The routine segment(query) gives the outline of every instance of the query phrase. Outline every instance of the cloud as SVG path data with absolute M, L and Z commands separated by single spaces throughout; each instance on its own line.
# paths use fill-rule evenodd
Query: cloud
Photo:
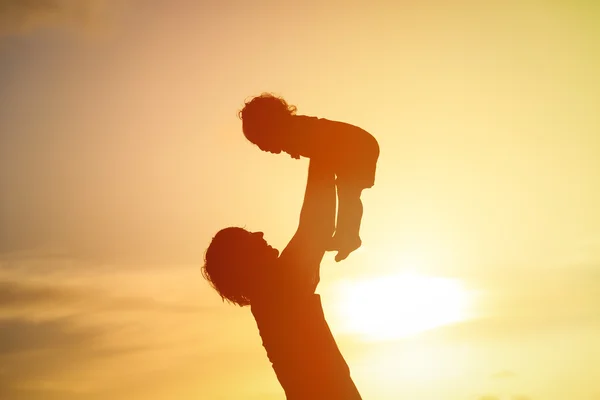
M 11 282 L 0 281 L 0 309 L 4 309 L 23 306 L 44 304 L 74 300 L 76 296 L 71 291 L 54 287 L 38 287 Z
M 0 362 L 5 368 L 0 375 L 0 398 L 27 398 L 26 394 L 33 383 L 49 385 L 56 380 L 56 376 L 62 371 L 73 369 L 90 358 L 96 350 L 98 336 L 104 334 L 100 328 L 86 328 L 80 327 L 71 319 L 66 318 L 49 321 L 34 322 L 19 318 L 0 320 Z
M 124 399 L 148 386 L 149 380 L 156 387 L 172 388 L 183 376 L 190 385 L 198 383 L 198 371 L 203 372 L 202 385 L 211 384 L 218 371 L 204 371 L 205 365 L 229 350 L 235 358 L 251 344 L 255 344 L 257 336 L 248 335 L 232 344 L 231 337 L 250 322 L 239 318 L 240 310 L 222 306 L 220 299 L 203 283 L 197 266 L 181 265 L 130 265 L 108 264 L 91 259 L 73 257 L 62 251 L 41 250 L 0 255 L 0 399 L 92 400 L 108 398 Z M 252 346 L 251 350 L 262 360 L 264 356 L 261 346 Z
M 75 310 L 83 308 L 87 311 L 138 311 L 151 310 L 157 312 L 197 312 L 202 310 L 200 306 L 181 304 L 171 304 L 158 301 L 154 299 L 136 296 L 114 296 L 92 288 L 66 288 L 59 285 L 36 285 L 5 281 L 0 281 L 0 311 L 29 308 L 61 306 Z
M 492 395 L 485 395 L 480 397 L 479 396 L 478 400 L 500 400 L 500 398 L 496 396 Z
M 19 318 L 0 320 L 0 364 L 3 368 L 0 372 L 0 398 L 21 399 L 72 399 L 87 398 L 96 384 L 88 371 L 108 365 L 114 368 L 120 362 L 150 349 L 143 346 L 120 346 L 107 344 L 105 339 L 112 334 L 113 327 L 82 326 L 78 318 L 69 317 L 45 321 L 35 321 Z
M 94 29 L 107 25 L 115 13 L 117 2 L 121 8 L 123 1 L 111 2 L 106 0 L 0 0 L 0 36 L 27 33 L 39 28 L 50 27 L 74 27 L 82 29 Z
M 62 319 L 50 321 L 42 321 L 36 322 L 23 319 L 10 319 L 6 320 L 0 320 L 0 355 L 3 355 L 34 350 L 63 349 L 77 348 L 89 344 L 99 332 L 73 327 L 67 319 Z

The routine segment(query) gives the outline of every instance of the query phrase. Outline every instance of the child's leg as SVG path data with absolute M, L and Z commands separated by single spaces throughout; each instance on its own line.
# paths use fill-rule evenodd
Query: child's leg
M 339 201 L 336 227 L 336 231 L 335 235 L 344 238 L 354 238 L 359 237 L 360 226 L 363 213 L 363 205 L 360 197 L 361 191 L 360 189 L 338 187 L 338 197 Z
M 360 247 L 361 243 L 360 234 L 360 228 L 363 212 L 363 205 L 361 199 L 362 188 L 352 186 L 344 184 L 338 185 L 338 197 L 339 201 L 336 228 L 334 239 L 335 246 L 339 253 L 336 257 L 336 261 L 340 261 L 344 259 L 353 251 Z

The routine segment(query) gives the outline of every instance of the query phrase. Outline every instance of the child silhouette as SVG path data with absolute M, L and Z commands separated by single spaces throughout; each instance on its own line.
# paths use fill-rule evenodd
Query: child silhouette
M 296 107 L 288 104 L 283 98 L 266 93 L 247 101 L 238 115 L 242 122 L 243 133 L 248 140 L 264 151 L 276 154 L 285 152 L 295 159 L 302 157 L 321 159 L 330 164 L 335 172 L 339 208 L 338 208 L 336 228 L 329 250 L 338 252 L 335 258 L 337 262 L 344 260 L 352 252 L 361 246 L 360 228 L 363 212 L 361 197 L 362 190 L 374 186 L 376 166 L 379 155 L 379 147 L 375 138 L 363 129 L 350 124 L 304 115 L 296 115 Z

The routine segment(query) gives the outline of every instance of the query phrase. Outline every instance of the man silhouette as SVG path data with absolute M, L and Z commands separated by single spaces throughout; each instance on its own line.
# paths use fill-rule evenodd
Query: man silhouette
M 359 400 L 360 395 L 350 375 L 350 371 L 339 349 L 324 317 L 320 296 L 315 291 L 319 278 L 320 264 L 334 232 L 336 207 L 335 176 L 330 167 L 322 161 L 313 158 L 309 165 L 308 179 L 298 229 L 281 254 L 264 240 L 262 232 L 251 232 L 235 227 L 226 228 L 218 232 L 212 240 L 205 254 L 205 263 L 202 269 L 203 275 L 224 300 L 240 306 L 250 305 L 261 336 L 263 345 L 277 377 L 289 400 L 304 399 Z

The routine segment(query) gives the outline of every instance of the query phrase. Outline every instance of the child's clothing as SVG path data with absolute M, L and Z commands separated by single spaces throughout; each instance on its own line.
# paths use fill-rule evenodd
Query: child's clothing
M 376 165 L 379 155 L 379 147 L 375 138 L 368 132 L 354 125 L 310 116 L 299 115 L 292 117 L 292 137 L 296 142 L 291 145 L 298 147 L 300 154 L 309 158 L 316 157 L 330 159 L 335 169 L 339 181 L 346 181 L 353 186 L 363 188 L 369 188 L 374 185 Z
M 335 261 L 341 261 L 361 245 L 359 234 L 361 220 L 363 212 L 360 197 L 362 190 L 374 186 L 376 166 L 379 155 L 379 146 L 375 138 L 365 130 L 350 124 L 314 117 L 300 115 L 292 117 L 292 131 L 288 136 L 290 143 L 283 149 L 289 153 L 296 152 L 303 156 L 310 158 L 314 157 L 329 160 L 337 178 L 336 182 L 339 202 L 337 224 L 332 249 L 339 250 Z

